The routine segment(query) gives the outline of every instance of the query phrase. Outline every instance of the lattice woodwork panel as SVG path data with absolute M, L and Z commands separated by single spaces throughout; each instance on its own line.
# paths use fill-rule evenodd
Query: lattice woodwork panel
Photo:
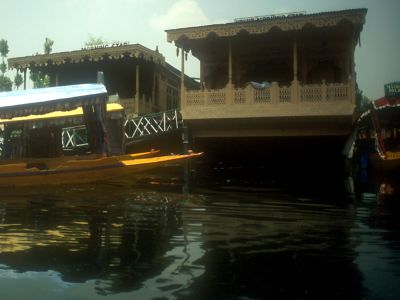
M 302 87 L 301 87 L 300 91 L 301 97 L 300 97 L 302 102 L 318 102 L 322 101 L 322 90 L 321 86 L 313 85 L 307 85 Z
M 269 88 L 265 88 L 263 89 L 254 89 L 254 103 L 267 103 L 271 102 L 271 89 Z

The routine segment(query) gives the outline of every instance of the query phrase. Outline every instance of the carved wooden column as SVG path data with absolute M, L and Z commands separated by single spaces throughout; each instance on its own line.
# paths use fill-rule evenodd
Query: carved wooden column
M 182 110 L 186 108 L 185 90 L 185 83 L 184 79 L 185 75 L 184 63 L 185 59 L 185 54 L 183 46 L 182 45 L 181 52 L 181 106 Z
M 233 96 L 234 96 L 233 93 L 232 74 L 232 68 L 233 70 L 232 63 L 232 50 L 231 39 L 229 39 L 228 42 L 228 83 L 226 87 L 226 103 L 229 104 L 233 104 L 234 101 Z
M 199 62 L 200 62 L 200 86 L 202 90 L 205 86 L 204 77 L 204 63 L 202 58 Z
M 23 83 L 24 85 L 23 86 L 25 91 L 26 89 L 26 74 L 27 70 L 25 67 L 24 72 L 24 79 Z
M 291 102 L 295 103 L 299 102 L 300 94 L 300 84 L 297 77 L 298 69 L 298 56 L 297 37 L 295 34 L 293 44 L 293 79 L 291 89 L 292 94 L 291 97 Z
M 349 90 L 350 102 L 354 104 L 356 103 L 356 80 L 354 54 L 355 44 L 355 40 L 353 36 L 351 39 L 351 44 L 349 54 L 350 67 L 349 65 L 350 71 L 349 69 L 350 77 L 348 82 Z
M 155 94 L 156 78 L 156 66 L 155 64 L 153 68 L 152 85 L 152 92 L 151 101 L 152 105 L 156 104 L 158 102 L 155 99 Z
M 293 81 L 297 81 L 298 65 L 297 47 L 297 38 L 295 35 L 293 46 Z
M 59 76 L 57 72 L 56 71 L 55 78 L 55 86 L 59 86 Z
M 135 102 L 135 111 L 138 115 L 139 113 L 139 107 L 140 95 L 139 90 L 140 86 L 139 83 L 139 79 L 140 73 L 139 64 L 136 64 L 136 85 Z
M 228 47 L 228 85 L 232 85 L 232 48 L 231 41 L 229 38 Z

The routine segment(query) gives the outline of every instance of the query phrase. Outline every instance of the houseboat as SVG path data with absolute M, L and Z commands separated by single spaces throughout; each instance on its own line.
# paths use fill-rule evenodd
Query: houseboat
M 370 166 L 375 170 L 396 170 L 400 168 L 400 82 L 394 82 L 385 85 L 385 96 L 370 102 L 368 109 L 357 119 L 354 125 L 354 155 L 359 161 L 362 169 Z

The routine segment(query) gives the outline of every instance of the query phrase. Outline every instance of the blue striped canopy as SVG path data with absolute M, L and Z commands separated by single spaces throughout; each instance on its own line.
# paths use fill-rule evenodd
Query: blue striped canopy
M 79 84 L 75 85 L 63 86 L 25 90 L 6 92 L 0 93 L 0 118 L 6 119 L 34 114 L 42 114 L 54 111 L 63 111 L 72 110 L 80 106 L 99 103 L 107 100 L 107 90 L 103 84 Z

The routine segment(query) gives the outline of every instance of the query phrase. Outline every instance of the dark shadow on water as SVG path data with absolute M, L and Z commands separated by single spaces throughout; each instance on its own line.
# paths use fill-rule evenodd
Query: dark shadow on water
M 148 174 L 140 179 L 80 186 L 52 187 L 3 191 L 0 198 L 0 299 L 18 299 L 17 292 L 23 293 L 22 299 L 36 298 L 35 291 L 41 291 L 40 299 L 75 299 L 74 288 L 79 288 L 90 300 L 103 296 L 109 299 L 180 299 L 395 299 L 399 292 L 393 282 L 400 278 L 399 211 L 377 202 L 377 184 L 360 185 L 358 181 L 346 179 L 341 158 L 305 152 L 303 159 L 285 160 L 287 152 L 275 159 L 260 154 L 266 151 L 253 151 L 247 160 L 237 160 L 235 155 L 217 155 L 222 148 L 232 146 L 228 144 L 223 147 L 217 144 L 215 154 L 193 163 L 195 186 L 187 193 L 182 193 L 182 179 L 177 168 L 174 172 Z M 290 145 L 296 158 L 303 147 Z M 236 145 L 237 155 L 243 155 L 244 149 Z M 29 280 L 35 280 L 35 290 L 29 288 Z M 21 289 L 13 288 L 12 282 L 17 282 Z M 286 149 L 290 146 L 282 142 L 279 147 Z M 50 279 L 54 276 L 58 278 L 57 285 Z M 308 141 L 316 147 L 318 141 Z
M 197 146 L 201 151 L 205 151 L 205 157 L 195 164 L 198 171 L 196 175 L 196 183 L 201 186 L 218 189 L 241 188 L 246 191 L 252 189 L 276 189 L 291 193 L 300 197 L 309 197 L 323 199 L 327 201 L 341 201 L 346 198 L 345 180 L 347 176 L 345 170 L 345 159 L 341 154 L 341 149 L 344 142 L 343 138 L 337 137 L 310 137 L 296 138 L 289 138 L 207 139 L 198 141 Z

